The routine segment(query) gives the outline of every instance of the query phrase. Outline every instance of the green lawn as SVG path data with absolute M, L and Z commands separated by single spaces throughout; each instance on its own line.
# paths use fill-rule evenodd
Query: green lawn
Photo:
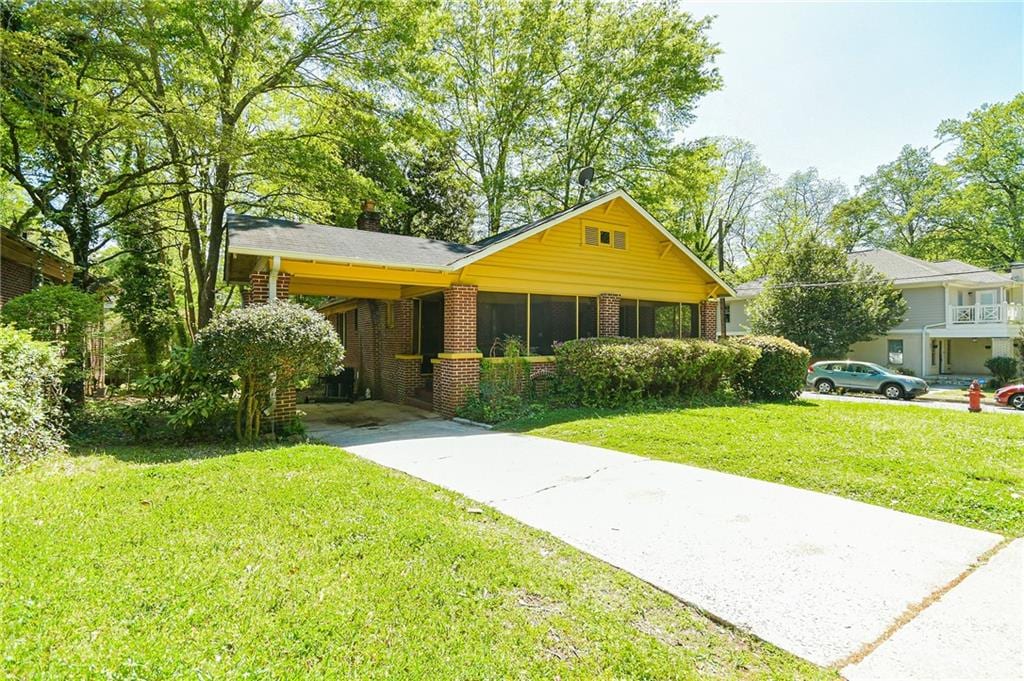
M 605 412 L 590 410 L 563 410 L 504 425 L 507 429 L 604 447 L 834 494 L 886 507 L 1014 536 L 1024 536 L 1024 418 L 1014 414 L 974 414 L 909 406 L 815 401 L 803 401 L 793 404 L 702 407 L 665 411 Z
M 11 677 L 212 678 L 234 677 L 465 678 L 663 678 L 734 677 L 831 678 L 835 676 L 751 637 L 720 626 L 641 581 L 488 509 L 477 512 L 460 496 L 366 462 L 331 447 L 308 445 L 237 453 L 223 450 L 117 449 L 42 462 L 0 479 L 0 668 Z

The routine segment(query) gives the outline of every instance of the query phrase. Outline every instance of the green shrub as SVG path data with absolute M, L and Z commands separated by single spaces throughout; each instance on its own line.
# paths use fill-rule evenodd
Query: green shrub
M 984 365 L 992 374 L 994 378 L 999 384 L 1004 385 L 1012 381 L 1018 374 L 1018 361 L 1011 357 L 992 357 L 985 361 Z M 989 384 L 991 387 L 992 383 L 990 380 Z
M 35 340 L 28 333 L 6 325 L 0 325 L 0 472 L 51 453 L 62 451 L 64 446 L 60 436 L 61 402 L 60 379 L 62 364 L 58 350 L 53 345 Z
M 239 396 L 235 422 L 236 437 L 242 441 L 253 441 L 260 432 L 262 412 L 270 406 L 272 391 L 300 385 L 321 375 L 338 373 L 344 356 L 344 350 L 331 324 L 320 314 L 294 303 L 280 302 L 233 309 L 217 317 L 198 334 L 194 351 L 195 369 L 206 372 L 227 372 L 236 377 Z
M 236 406 L 233 393 L 235 389 L 231 374 L 223 367 L 202 365 L 196 360 L 194 348 L 177 348 L 172 351 L 170 358 L 162 363 L 158 371 L 151 376 L 135 383 L 137 390 L 150 398 L 155 412 L 163 415 L 170 426 L 181 430 L 181 437 L 185 440 L 201 439 L 206 440 L 225 435 L 225 426 Z
M 81 402 L 84 397 L 84 383 L 86 376 L 86 345 L 89 327 L 102 319 L 102 304 L 98 296 L 85 293 L 69 285 L 48 285 L 8 301 L 0 312 L 0 320 L 23 330 L 29 331 L 35 340 L 58 343 L 67 361 L 63 364 L 62 379 L 68 398 L 75 402 Z
M 529 411 L 533 392 L 530 363 L 524 357 L 525 345 L 519 337 L 507 336 L 496 342 L 491 351 L 492 358 L 482 360 L 478 393 L 471 396 L 463 407 L 458 410 L 458 415 L 476 421 L 487 423 L 496 423 L 520 417 Z
M 804 388 L 810 355 L 808 350 L 784 338 L 771 336 L 740 336 L 727 342 L 733 346 L 757 349 L 760 353 L 755 363 L 736 374 L 733 383 L 737 391 L 750 399 L 774 401 L 795 399 Z
M 564 402 L 591 407 L 617 407 L 636 403 L 649 398 L 687 398 L 715 393 L 724 381 L 753 365 L 758 356 L 757 350 L 751 347 L 698 340 L 591 338 L 566 342 L 555 346 L 556 366 L 555 392 Z

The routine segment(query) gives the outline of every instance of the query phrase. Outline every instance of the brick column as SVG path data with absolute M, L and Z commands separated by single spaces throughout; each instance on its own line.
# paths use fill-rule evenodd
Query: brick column
M 250 287 L 248 295 L 244 298 L 247 305 L 264 304 L 269 301 L 269 274 L 264 272 L 250 274 Z M 277 277 L 277 300 L 289 300 L 290 274 L 284 273 L 279 273 Z
M 715 300 L 705 300 L 700 303 L 699 310 L 700 336 L 702 339 L 714 341 L 718 339 L 719 332 L 718 323 L 718 302 Z
M 296 416 L 296 392 L 294 386 L 276 391 L 274 410 L 267 420 L 276 423 L 288 422 Z M 269 302 L 270 274 L 263 272 L 250 274 L 250 289 L 244 302 L 248 305 L 265 304 Z M 276 285 L 278 300 L 285 300 L 289 299 L 290 275 L 286 273 L 278 273 Z
M 598 335 L 601 337 L 620 335 L 620 305 L 621 295 L 614 293 L 603 293 L 598 296 Z
M 475 286 L 456 285 L 444 290 L 444 317 L 443 352 L 438 355 L 438 361 L 435 367 L 433 401 L 434 410 L 446 418 L 451 418 L 473 393 L 479 390 L 480 360 L 482 356 L 476 349 L 476 307 L 477 290 Z

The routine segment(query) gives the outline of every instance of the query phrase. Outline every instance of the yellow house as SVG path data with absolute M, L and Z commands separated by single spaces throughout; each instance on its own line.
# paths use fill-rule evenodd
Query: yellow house
M 365 205 L 357 230 L 239 215 L 228 216 L 226 280 L 248 286 L 251 303 L 301 294 L 330 296 L 336 300 L 320 310 L 333 320 L 346 348 L 346 365 L 355 371 L 358 388 L 392 401 L 422 403 L 449 417 L 478 386 L 481 361 L 500 361 L 503 338 L 521 338 L 537 373 L 552 361 L 552 344 L 572 339 L 600 336 L 717 337 L 715 299 L 735 293 L 722 279 L 671 234 L 626 192 L 617 189 L 540 220 L 467 245 L 382 233 L 372 204 Z

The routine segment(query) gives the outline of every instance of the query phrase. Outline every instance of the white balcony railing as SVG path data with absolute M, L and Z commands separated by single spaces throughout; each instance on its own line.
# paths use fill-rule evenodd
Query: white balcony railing
M 1024 323 L 1024 306 L 1006 302 L 995 304 L 983 304 L 950 306 L 948 319 L 951 324 L 959 325 L 968 324 L 981 324 Z

